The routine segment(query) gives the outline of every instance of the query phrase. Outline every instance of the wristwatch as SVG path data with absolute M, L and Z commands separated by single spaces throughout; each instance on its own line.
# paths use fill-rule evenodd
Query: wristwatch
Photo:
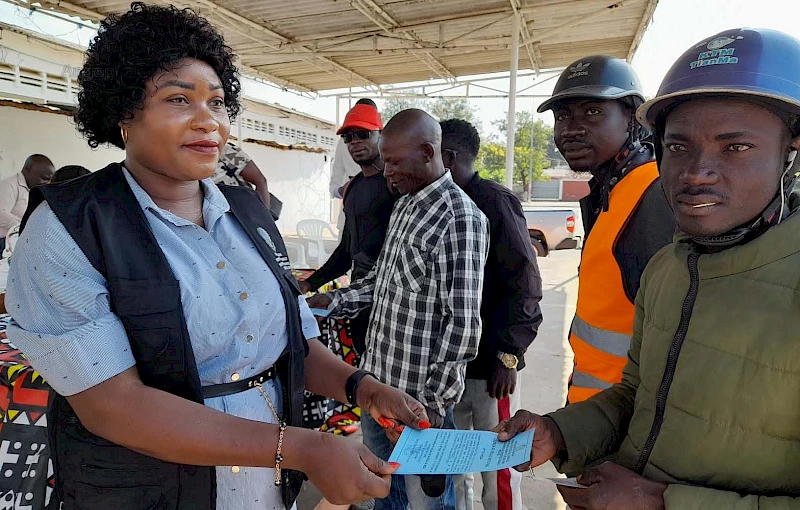
M 497 357 L 507 369 L 516 369 L 519 361 L 517 356 L 510 354 L 498 351 L 497 353 Z

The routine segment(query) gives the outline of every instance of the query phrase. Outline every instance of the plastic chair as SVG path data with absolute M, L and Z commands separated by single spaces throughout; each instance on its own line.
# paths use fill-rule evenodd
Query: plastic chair
M 316 219 L 307 219 L 301 221 L 297 224 L 296 231 L 297 235 L 301 238 L 307 239 L 315 244 L 310 244 L 308 254 L 316 257 L 319 267 L 331 255 L 326 252 L 324 245 L 324 240 L 323 235 L 327 230 L 333 239 L 337 238 L 330 224 L 324 221 Z M 316 254 L 314 254 L 311 248 L 316 248 Z
M 287 254 L 293 267 L 296 268 L 306 268 L 307 264 L 305 256 L 305 249 L 302 244 L 289 241 L 284 241 L 287 250 Z

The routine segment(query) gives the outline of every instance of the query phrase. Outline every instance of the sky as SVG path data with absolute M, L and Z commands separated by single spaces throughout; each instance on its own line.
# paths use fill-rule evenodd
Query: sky
M 659 84 L 671 65 L 687 48 L 708 36 L 729 28 L 746 26 L 781 30 L 800 39 L 800 0 L 660 0 L 651 23 L 633 60 L 633 65 L 642 80 L 646 95 L 652 96 L 656 94 Z M 38 13 L 32 14 L 0 0 L 0 20 L 60 37 L 85 46 L 94 34 L 94 30 L 85 28 Z M 336 104 L 333 98 L 308 99 L 256 81 L 244 79 L 243 84 L 245 94 L 267 101 L 280 104 L 322 118 L 334 121 L 336 116 Z M 497 136 L 491 122 L 505 117 L 508 108 L 507 99 L 473 99 L 484 132 Z M 520 98 L 517 102 L 517 109 L 533 109 L 542 99 Z M 551 80 L 530 91 L 537 94 L 551 94 L 555 80 Z M 343 116 L 348 108 L 348 101 L 342 99 L 340 115 Z M 531 80 L 519 80 L 518 90 L 530 84 Z M 552 125 L 551 114 L 543 114 L 540 118 Z M 509 80 L 499 80 L 496 84 L 506 88 Z

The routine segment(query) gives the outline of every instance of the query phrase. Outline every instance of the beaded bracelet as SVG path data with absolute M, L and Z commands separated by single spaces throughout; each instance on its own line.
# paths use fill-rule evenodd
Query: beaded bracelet
M 281 485 L 281 464 L 283 460 L 282 451 L 282 447 L 285 433 L 287 426 L 286 421 L 281 421 L 279 429 L 279 435 L 276 454 L 275 459 L 276 465 L 275 469 L 276 473 L 275 483 L 276 487 Z
M 256 382 L 254 385 L 260 392 L 279 423 L 279 435 L 275 459 L 276 465 L 275 469 L 276 471 L 275 485 L 278 486 L 282 485 L 281 474 L 281 464 L 283 460 L 282 451 L 282 447 L 284 439 L 284 435 L 287 428 L 287 423 L 283 420 L 281 420 L 272 401 L 261 383 Z

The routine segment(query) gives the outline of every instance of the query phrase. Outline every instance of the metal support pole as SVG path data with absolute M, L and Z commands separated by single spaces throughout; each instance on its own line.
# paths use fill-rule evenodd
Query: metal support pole
M 513 181 L 515 138 L 515 110 L 519 53 L 520 18 L 518 14 L 512 17 L 512 36 L 510 65 L 509 88 L 509 102 L 507 126 L 506 167 L 505 184 L 509 189 L 513 189 Z
M 335 127 L 339 128 L 340 124 L 340 107 L 341 99 L 339 95 L 335 95 L 336 105 L 336 114 Z
M 349 87 L 348 92 L 348 96 L 349 102 L 348 111 L 353 107 L 352 87 Z
M 532 201 L 532 182 L 534 162 L 534 156 L 533 152 L 534 146 L 534 121 L 536 106 L 536 101 L 534 98 L 532 101 L 531 119 L 530 140 L 530 160 L 528 180 L 528 190 L 527 201 L 530 202 Z

